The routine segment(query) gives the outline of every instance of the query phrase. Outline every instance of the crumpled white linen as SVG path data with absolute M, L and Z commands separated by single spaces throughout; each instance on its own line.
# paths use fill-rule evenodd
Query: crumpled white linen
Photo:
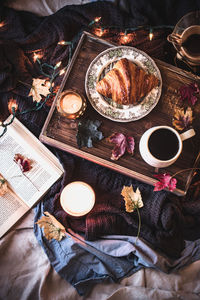
M 90 300 L 121 300 L 140 299 L 144 300 L 155 299 L 172 299 L 195 300 L 200 299 L 200 260 L 193 263 L 175 273 L 167 274 L 153 269 L 145 268 L 128 277 L 123 279 L 120 283 L 103 283 L 95 285 L 90 294 L 86 297 L 79 296 L 76 290 L 67 282 L 58 275 L 50 264 L 48 259 L 42 248 L 37 241 L 33 232 L 34 212 L 33 210 L 4 236 L 0 240 L 0 299 L 11 300 L 64 300 L 81 300 L 85 299 Z

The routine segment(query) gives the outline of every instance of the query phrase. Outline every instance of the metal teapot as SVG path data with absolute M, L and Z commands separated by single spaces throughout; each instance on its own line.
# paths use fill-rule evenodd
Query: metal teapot
M 197 11 L 189 13 L 182 17 L 176 25 L 172 33 L 167 37 L 168 41 L 172 43 L 177 52 L 177 58 L 184 61 L 190 65 L 193 66 L 200 66 L 200 11 Z

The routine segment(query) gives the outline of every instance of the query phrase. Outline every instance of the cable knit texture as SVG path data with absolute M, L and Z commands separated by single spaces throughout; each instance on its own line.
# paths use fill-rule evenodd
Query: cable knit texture
M 199 215 L 200 205 L 197 201 L 189 203 L 178 198 L 167 192 L 153 192 L 153 187 L 140 183 L 135 180 L 61 151 L 50 148 L 57 155 L 64 167 L 65 171 L 63 179 L 55 184 L 46 196 L 45 209 L 52 213 L 68 228 L 84 233 L 85 239 L 94 240 L 102 235 L 111 234 L 119 234 L 136 235 L 138 228 L 138 217 L 136 211 L 130 214 L 125 212 L 124 202 L 121 195 L 122 186 L 132 184 L 134 188 L 139 187 L 141 191 L 144 205 L 140 210 L 142 223 L 140 236 L 145 240 L 150 243 L 152 247 L 171 257 L 179 257 L 184 246 L 184 239 L 195 239 L 200 237 Z M 68 47 L 62 47 L 57 43 L 62 40 L 72 40 L 81 29 L 89 30 L 87 26 L 96 16 L 102 16 L 102 22 L 105 26 L 116 25 L 122 28 L 147 24 L 157 25 L 164 24 L 176 24 L 181 14 L 199 8 L 199 2 L 192 1 L 189 8 L 186 1 L 177 1 L 174 9 L 175 1 L 162 1 L 162 6 L 156 1 L 142 1 L 127 1 L 130 8 L 130 14 L 121 11 L 111 3 L 97 2 L 80 6 L 66 6 L 56 13 L 48 17 L 39 17 L 27 12 L 17 12 L 12 9 L 1 6 L 0 11 L 1 20 L 5 20 L 5 26 L 0 29 L 0 108 L 1 119 L 8 115 L 7 104 L 11 97 L 17 99 L 20 111 L 33 107 L 32 97 L 28 97 L 30 88 L 22 82 L 32 85 L 32 78 L 41 76 L 38 65 L 33 60 L 33 52 L 41 51 L 46 62 L 53 65 L 62 60 L 63 66 L 67 64 L 68 54 Z M 83 180 L 92 186 L 96 194 L 96 204 L 92 211 L 85 217 L 78 219 L 71 218 L 64 213 L 60 206 L 59 199 L 60 192 L 65 185 L 73 180 Z M 168 31 L 162 30 L 155 31 L 155 39 L 150 43 L 146 38 L 146 33 L 143 29 L 137 32 L 133 45 L 145 51 L 150 55 L 172 63 L 173 49 L 166 40 Z M 22 115 L 18 118 L 38 137 L 49 110 L 47 106 L 40 111 Z M 114 33 L 109 36 L 108 40 L 117 41 Z M 60 84 L 60 78 L 57 78 L 56 84 Z

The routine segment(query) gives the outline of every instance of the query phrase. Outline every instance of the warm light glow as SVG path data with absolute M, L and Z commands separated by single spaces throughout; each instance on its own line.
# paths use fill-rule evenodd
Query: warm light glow
M 5 24 L 5 22 L 3 21 L 1 22 L 0 23 L 0 28 L 4 26 Z
M 57 68 L 60 67 L 61 63 L 61 61 L 57 63 L 55 67 Z
M 0 127 L 2 125 L 2 121 L 0 121 Z
M 134 34 L 132 33 L 124 34 L 126 33 L 120 33 L 120 43 L 123 44 L 127 44 L 131 42 L 133 40 Z
M 33 59 L 34 61 L 35 62 L 41 58 L 41 55 L 34 53 Z
M 86 214 L 93 208 L 95 201 L 95 194 L 91 186 L 83 182 L 79 181 L 75 181 L 67 185 L 63 190 L 60 197 L 60 201 L 61 205 L 64 210 L 64 211 L 73 216 L 78 216 L 76 217 L 82 216 Z
M 10 99 L 8 103 L 8 109 L 11 114 L 13 113 L 13 108 L 15 112 L 17 111 L 18 107 L 17 101 L 14 99 Z
M 101 19 L 101 17 L 96 17 L 94 20 L 96 23 L 100 21 Z
M 58 42 L 58 45 L 66 45 L 66 43 L 63 39 L 62 41 Z
M 153 38 L 153 33 L 151 31 L 149 34 L 149 40 L 151 41 Z
M 82 104 L 82 100 L 80 96 L 76 94 L 70 93 L 68 93 L 61 99 L 60 104 L 60 105 L 63 111 L 68 114 L 74 114 L 81 110 Z
M 102 37 L 104 33 L 104 30 L 101 28 L 95 28 L 94 30 L 94 34 L 100 37 Z
M 63 75 L 65 73 L 65 69 L 61 69 L 63 70 L 60 70 L 59 75 Z
M 50 88 L 51 86 L 51 85 L 50 81 L 46 81 L 45 84 L 46 87 Z

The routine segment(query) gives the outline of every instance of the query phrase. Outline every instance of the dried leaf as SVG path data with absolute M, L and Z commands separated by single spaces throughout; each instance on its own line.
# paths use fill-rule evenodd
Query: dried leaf
M 64 237 L 66 237 L 66 231 L 64 226 L 52 215 L 48 212 L 44 212 L 45 216 L 43 216 L 35 223 L 39 225 L 40 228 L 44 227 L 43 228 L 44 232 L 44 235 L 48 240 L 55 239 L 59 241 Z
M 112 151 L 111 159 L 114 160 L 118 160 L 125 152 L 126 151 L 132 155 L 133 155 L 134 151 L 135 143 L 134 138 L 130 136 L 127 136 L 121 133 L 115 133 L 108 137 L 108 141 L 115 144 L 115 146 L 113 150 Z
M 197 95 L 200 95 L 200 90 L 197 84 L 198 83 L 192 83 L 190 84 L 181 86 L 179 89 L 180 95 L 181 97 L 179 98 L 183 101 L 188 101 L 188 104 L 194 105 L 196 103 L 197 99 Z
M 138 209 L 139 208 L 143 207 L 144 204 L 143 203 L 141 194 L 139 188 L 136 189 L 136 192 L 134 192 L 132 185 L 130 186 L 124 186 L 121 192 L 121 194 L 124 198 L 126 210 L 128 212 L 133 212 L 137 206 Z
M 46 85 L 46 80 L 42 79 L 35 79 L 34 77 L 32 87 L 30 91 L 28 96 L 32 96 L 33 97 L 33 101 L 40 102 L 42 100 L 42 96 L 46 96 L 45 97 L 50 93 L 49 90 L 49 86 Z
M 0 174 L 0 196 L 2 196 L 6 194 L 8 190 L 7 182 L 4 177 Z
M 170 189 L 169 190 L 169 191 L 173 191 L 176 188 L 177 180 L 171 176 L 171 175 L 167 173 L 162 173 L 164 174 L 156 174 L 153 176 L 159 180 L 159 181 L 154 184 L 154 191 L 160 191 L 166 188 Z
M 191 107 L 188 107 L 185 113 L 183 108 L 177 109 L 174 115 L 173 121 L 172 123 L 173 125 L 176 129 L 181 131 L 188 128 L 190 126 L 191 126 L 193 120 L 192 111 Z
M 103 139 L 103 135 L 101 131 L 98 130 L 101 124 L 101 122 L 97 120 L 93 120 L 86 119 L 82 120 L 78 123 L 78 131 L 76 135 L 77 143 L 77 144 L 79 148 L 83 147 L 87 147 L 89 148 L 93 147 L 93 141 L 97 141 Z
M 18 164 L 20 168 L 23 173 L 26 172 L 28 172 L 32 167 L 32 161 L 26 157 L 18 153 L 16 155 L 15 153 L 14 160 L 17 164 Z

